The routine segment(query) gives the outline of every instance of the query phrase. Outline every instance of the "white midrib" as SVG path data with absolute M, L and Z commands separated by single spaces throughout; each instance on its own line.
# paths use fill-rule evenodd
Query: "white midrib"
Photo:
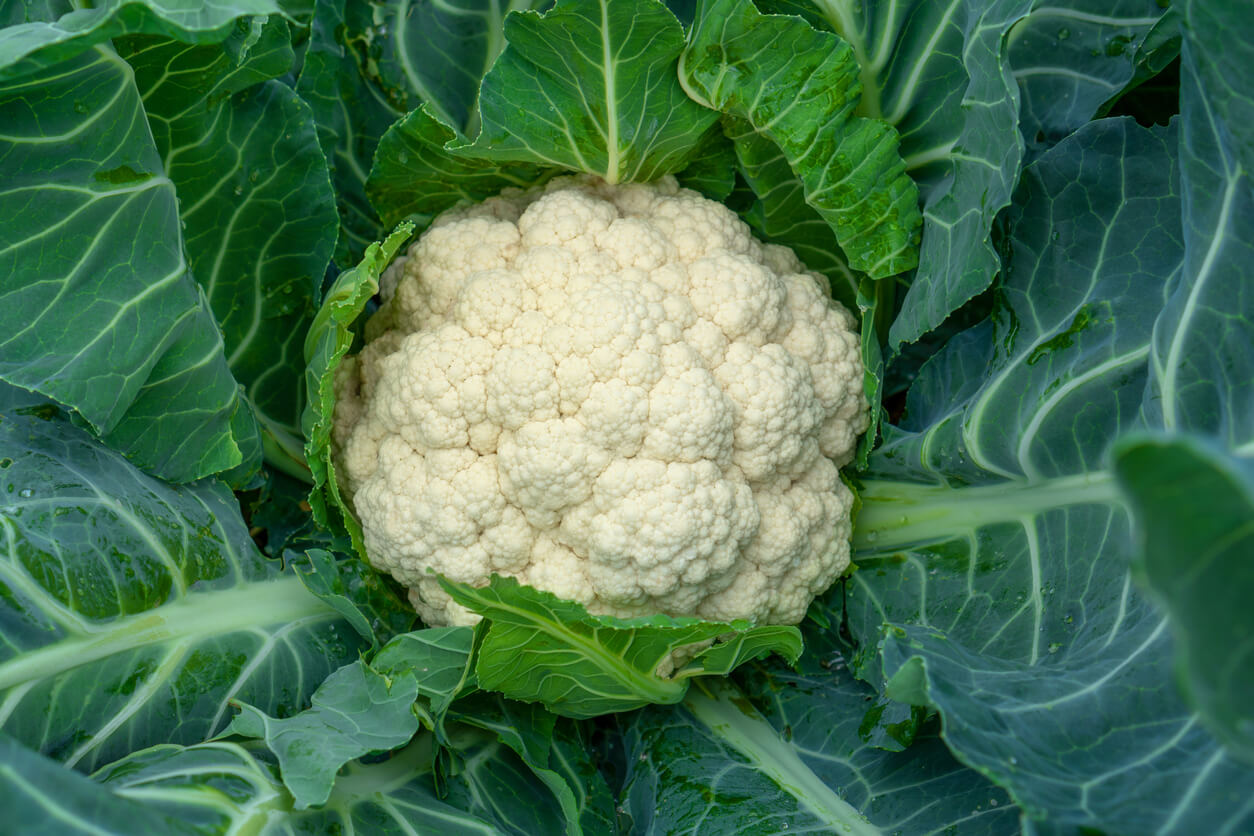
M 617 183 L 619 176 L 619 131 L 616 92 L 616 70 L 609 35 L 608 4 L 607 0 L 602 0 L 601 6 L 602 20 L 601 33 L 603 53 L 604 75 L 606 87 L 607 118 L 606 129 L 607 159 L 605 179 L 609 184 Z
M 298 577 L 285 577 L 276 580 L 256 582 L 240 588 L 190 595 L 185 599 L 138 614 L 113 620 L 97 632 L 74 634 L 47 646 L 21 654 L 0 665 L 0 691 L 54 676 L 77 667 L 143 647 L 174 642 L 187 642 L 270 625 L 283 624 L 317 615 L 335 618 L 338 614 L 304 587 Z
M 908 545 L 953 538 L 964 532 L 999 523 L 1024 523 L 1027 518 L 1048 510 L 1087 504 L 1116 504 L 1120 502 L 1112 475 L 1104 470 L 1081 475 L 962 488 L 870 480 L 864 483 L 860 495 L 862 507 L 855 521 L 853 543 L 856 551 L 879 552 Z
M 1214 277 L 1216 262 L 1227 238 L 1227 231 L 1237 190 L 1239 179 L 1229 173 L 1218 218 L 1215 223 L 1215 232 L 1189 292 L 1167 355 L 1165 376 L 1161 385 L 1163 417 L 1163 423 L 1167 429 L 1175 429 L 1178 422 L 1177 380 L 1182 362 L 1184 344 L 1190 334 L 1190 324 L 1197 311 L 1202 292 L 1210 278 Z
M 801 806 L 830 828 L 829 832 L 851 836 L 882 836 L 881 831 L 870 823 L 857 809 L 843 799 L 802 761 L 795 748 L 785 742 L 771 725 L 746 703 L 741 707 L 729 697 L 727 685 L 708 683 L 719 691 L 715 697 L 702 692 L 700 687 L 692 687 L 683 701 L 688 710 L 719 739 L 748 759 L 749 765 L 763 773 L 783 790 L 793 796 Z

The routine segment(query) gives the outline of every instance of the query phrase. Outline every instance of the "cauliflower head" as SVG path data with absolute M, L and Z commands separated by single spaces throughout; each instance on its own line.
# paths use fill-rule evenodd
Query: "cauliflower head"
M 800 622 L 810 602 L 848 567 L 852 494 L 837 475 L 869 422 L 855 318 L 827 295 L 825 279 L 805 268 L 790 249 L 758 242 L 734 212 L 665 178 L 650 184 L 609 185 L 593 178 L 569 177 L 444 213 L 381 277 L 382 306 L 366 325 L 366 347 L 339 368 L 333 444 L 343 484 L 362 525 L 369 560 L 410 589 L 410 601 L 428 625 L 469 624 L 478 618 L 449 599 L 433 573 L 480 586 L 495 572 L 584 604 L 592 613 L 628 616 L 657 613 L 783 624 Z

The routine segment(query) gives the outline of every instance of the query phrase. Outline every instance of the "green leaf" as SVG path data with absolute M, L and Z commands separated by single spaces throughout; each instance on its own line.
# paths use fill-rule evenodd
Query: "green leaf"
M 1104 103 L 1120 95 L 1137 77 L 1139 48 L 1167 13 L 1167 4 L 1151 0 L 1106 0 L 1098 4 L 1089 0 L 1065 0 L 1040 5 L 1013 25 L 1007 36 L 1008 57 L 1021 97 L 1020 128 L 1029 146 L 1041 147 L 1054 143 L 1092 119 Z
M 421 232 L 438 214 L 462 202 L 480 202 L 510 187 L 524 188 L 541 184 L 559 171 L 529 163 L 501 163 L 475 156 L 472 150 L 449 150 L 448 144 L 455 141 L 455 132 L 430 114 L 424 106 L 400 120 L 382 138 L 366 187 L 371 203 L 387 224 L 411 220 Z
M 923 206 L 923 230 L 917 269 L 888 336 L 894 350 L 936 328 L 955 310 L 989 286 L 1001 265 L 990 236 L 996 214 L 1008 205 L 1023 162 L 1023 141 L 1018 128 L 1019 87 L 1011 73 L 1007 34 L 1035 5 L 1029 0 L 911 0 L 907 2 L 813 3 L 808 0 L 758 0 L 765 11 L 803 15 L 811 24 L 834 32 L 851 45 L 859 70 L 862 91 L 858 114 L 885 120 L 896 128 L 907 171 L 919 185 Z
M 754 627 L 746 622 L 722 623 L 662 616 L 628 619 L 589 615 L 581 605 L 519 584 L 515 579 L 494 575 L 488 586 L 481 589 L 441 579 L 441 585 L 456 602 L 485 617 L 474 667 L 479 687 L 500 692 L 514 699 L 543 702 L 548 709 L 566 717 L 585 718 L 636 708 L 651 703 L 675 703 L 684 698 L 691 677 L 707 674 L 723 675 L 740 664 L 775 652 L 792 661 L 801 653 L 801 638 L 796 628 L 772 626 Z M 721 638 L 732 646 L 705 645 Z M 665 672 L 677 667 L 673 676 Z
M 373 45 L 369 32 L 374 32 L 371 4 L 329 0 L 317 3 L 309 40 L 295 89 L 313 113 L 320 145 L 329 165 L 341 225 L 333 261 L 342 269 L 359 261 L 369 245 L 384 236 L 382 224 L 366 197 L 365 185 L 379 139 L 393 122 L 404 113 L 391 96 L 376 83 L 367 53 Z
M 340 275 L 328 293 L 307 332 L 304 343 L 305 383 L 308 399 L 302 415 L 302 428 L 305 439 L 305 454 L 315 484 L 309 498 L 316 522 L 350 536 L 355 547 L 364 555 L 360 527 L 341 495 L 335 478 L 331 444 L 335 398 L 334 375 L 340 361 L 352 345 L 354 337 L 353 326 L 370 299 L 378 290 L 378 278 L 411 233 L 412 224 L 402 224 L 383 242 L 368 247 L 360 263 Z
M 318 148 L 310 111 L 291 89 L 272 78 L 288 70 L 293 60 L 287 23 L 274 17 L 256 32 L 233 36 L 219 46 L 192 47 L 160 38 L 126 38 L 118 42 L 119 53 L 132 65 L 156 144 L 178 195 L 186 248 L 193 275 L 205 290 L 224 337 L 227 361 L 267 433 L 291 452 L 290 457 L 301 463 L 300 414 L 304 399 L 300 340 L 313 317 L 315 293 L 321 285 L 334 243 L 337 222 L 326 162 Z
M 55 407 L 32 405 L 31 395 L 3 385 L 0 389 L 0 529 L 6 532 L 0 563 L 0 728 L 27 745 L 75 767 L 89 769 L 156 742 L 195 743 L 221 730 L 229 718 L 228 700 L 241 699 L 275 713 L 301 705 L 326 674 L 355 657 L 362 646 L 335 610 L 307 591 L 298 578 L 256 551 L 231 491 L 213 479 L 176 487 L 146 475 L 70 423 Z
M 416 617 L 408 602 L 402 599 L 383 578 L 365 563 L 353 557 L 339 557 L 324 549 L 310 549 L 302 556 L 290 551 L 283 555 L 286 560 L 291 561 L 308 589 L 340 613 L 358 634 L 375 649 L 413 626 Z
M 276 834 L 366 833 L 437 833 L 458 836 L 480 836 L 502 826 L 493 816 L 526 817 L 527 809 L 505 792 L 490 798 L 491 807 L 473 793 L 462 789 L 468 781 L 459 776 L 450 780 L 455 800 L 467 798 L 478 805 L 456 806 L 437 792 L 433 769 L 434 741 L 429 734 L 420 734 L 414 741 L 385 760 L 372 763 L 351 762 L 338 777 L 326 804 L 316 809 L 294 810 L 295 800 L 280 780 L 273 755 L 259 745 L 217 742 L 188 747 L 161 746 L 139 751 L 93 775 L 118 799 L 165 812 L 180 821 L 192 823 L 198 833 L 246 832 L 261 820 Z M 480 757 L 473 767 L 478 775 L 503 775 L 515 781 L 513 792 L 523 799 L 545 790 L 499 743 L 494 751 L 488 744 L 471 753 Z
M 148 129 L 130 67 L 108 47 L 98 47 L 42 74 L 0 84 L 0 121 L 7 125 L 0 143 L 0 198 L 13 218 L 0 229 L 0 274 L 8 277 L 0 291 L 0 379 L 40 392 L 72 408 L 101 436 L 140 465 L 171 481 L 187 481 L 243 465 L 243 471 L 255 469 L 260 449 L 255 426 L 224 357 L 221 336 L 185 262 L 176 195 Z
M 505 46 L 505 20 L 514 11 L 543 11 L 552 6 L 551 0 L 458 0 L 452 3 L 383 3 L 378 5 L 376 37 L 372 41 L 378 48 L 378 82 L 403 112 L 411 111 L 425 103 L 432 115 L 463 137 L 475 138 L 479 131 L 479 95 L 483 79 Z
M 505 19 L 504 33 L 507 45 L 484 80 L 478 101 L 483 128 L 466 152 L 485 159 L 532 163 L 599 175 L 609 182 L 649 181 L 681 169 L 717 116 L 687 98 L 675 73 L 685 35 L 677 19 L 657 0 L 631 0 L 627 2 L 560 0 L 548 13 L 519 12 Z
M 0 29 L 0 81 L 46 70 L 60 62 L 78 57 L 84 52 L 119 36 L 140 34 L 163 35 L 188 43 L 218 43 L 238 29 L 248 29 L 252 24 L 248 16 L 276 14 L 294 22 L 311 15 L 313 4 L 306 0 L 275 2 L 271 0 L 239 0 L 227 5 L 207 4 L 185 0 L 158 2 L 151 0 L 103 0 L 86 9 L 70 4 L 25 4 L 25 22 Z
M 805 199 L 832 228 L 850 267 L 879 279 L 916 266 L 919 220 L 917 188 L 906 174 L 895 131 L 883 121 L 854 116 L 861 91 L 858 64 L 850 46 L 828 33 L 816 31 L 796 18 L 760 14 L 749 0 L 711 0 L 700 7 L 679 72 L 692 98 L 742 121 L 778 148 L 804 186 Z M 759 167 L 768 156 L 760 146 L 744 152 Z M 746 132 L 734 121 L 728 135 L 735 139 Z
M 68 836 L 144 832 L 180 836 L 201 832 L 191 823 L 135 800 L 118 798 L 95 782 L 25 748 L 6 735 L 0 733 L 0 797 L 6 802 L 6 814 L 27 833 L 56 833 Z
M 1179 272 L 1169 277 L 1165 290 L 1166 298 L 1151 348 L 1151 383 L 1145 399 L 1146 419 L 1154 426 L 1215 436 L 1224 447 L 1246 456 L 1254 454 L 1254 352 L 1250 349 L 1254 326 L 1254 142 L 1246 128 L 1254 118 L 1254 87 L 1235 69 L 1254 56 L 1254 22 L 1235 5 L 1204 6 L 1186 3 L 1181 79 L 1180 154 L 1185 259 Z
M 371 659 L 373 669 L 393 678 L 408 676 L 416 680 L 419 694 L 428 701 L 429 712 L 438 729 L 442 728 L 443 720 L 454 700 L 475 690 L 476 684 L 472 662 L 474 638 L 474 631 L 470 626 L 429 628 L 396 636 Z
M 1024 147 L 1018 128 L 1019 88 L 1012 74 L 1005 35 L 1035 5 L 1028 0 L 949 0 L 945 3 L 915 2 L 914 9 L 888 19 L 907 22 L 905 30 L 896 34 L 867 31 L 867 45 L 901 51 L 902 55 L 879 54 L 874 65 L 891 69 L 881 81 L 887 118 L 902 134 L 903 153 L 913 176 L 924 180 L 924 228 L 918 267 L 889 332 L 888 344 L 895 350 L 940 326 L 951 313 L 989 287 L 1001 265 L 990 234 L 997 214 L 1008 205 L 1022 166 Z
M 368 754 L 398 749 L 407 744 L 418 730 L 419 724 L 413 705 L 418 692 L 416 681 L 412 677 L 390 680 L 358 661 L 334 671 L 312 695 L 312 707 L 286 719 L 274 719 L 251 705 L 239 704 L 241 711 L 220 736 L 236 735 L 262 739 L 278 758 L 283 782 L 291 793 L 298 810 L 325 803 L 330 796 L 337 772 L 348 762 Z
M 875 691 L 836 668 L 804 674 L 754 666 L 740 685 L 708 679 L 695 686 L 680 706 L 648 709 L 628 718 L 624 742 L 627 776 L 621 805 L 631 820 L 631 832 L 675 832 L 698 820 L 708 832 L 745 833 L 810 832 L 863 834 L 956 832 L 994 836 L 1015 831 L 1019 814 L 1005 793 L 977 773 L 961 766 L 948 751 L 932 723 L 907 752 L 885 752 L 864 741 L 859 723 Z
M 1230 792 L 1254 774 L 1222 749 L 1180 697 L 1172 675 L 1170 636 L 1163 614 L 1131 582 L 1130 567 L 1135 550 L 1130 519 L 1108 468 L 1108 450 L 1118 437 L 1141 426 L 1153 333 L 1164 302 L 1164 279 L 1179 270 L 1184 257 L 1175 129 L 1142 129 L 1128 119 L 1093 122 L 1047 152 L 1026 170 L 1007 220 L 1007 274 L 993 318 L 953 337 L 911 386 L 902 427 L 889 427 L 860 484 L 861 506 L 854 537 L 856 571 L 846 588 L 845 615 L 859 647 L 855 670 L 877 684 L 890 680 L 895 695 L 935 706 L 943 718 L 946 741 L 958 757 L 1005 787 L 1029 815 L 1063 827 L 1132 832 L 1169 832 L 1178 821 L 1205 832 L 1238 832 L 1249 823 L 1244 796 Z
M 368 245 L 383 235 L 383 224 L 367 198 L 367 182 L 381 138 L 398 119 L 423 105 L 458 136 L 477 135 L 479 84 L 504 45 L 503 26 L 505 15 L 516 9 L 540 8 L 549 4 L 524 1 L 458 0 L 454 3 L 347 3 L 342 0 L 317 3 L 310 39 L 296 89 L 313 110 L 323 151 L 330 162 L 338 196 L 342 226 L 334 261 L 342 266 L 357 262 Z
M 1254 462 L 1232 457 L 1194 439 L 1162 436 L 1128 438 L 1116 449 L 1114 466 L 1119 483 L 1129 499 L 1141 535 L 1136 565 L 1148 587 L 1169 614 L 1177 643 L 1176 659 L 1185 694 L 1225 745 L 1247 761 L 1254 761 L 1254 710 L 1248 698 L 1254 691 L 1254 613 L 1248 605 L 1254 590 Z

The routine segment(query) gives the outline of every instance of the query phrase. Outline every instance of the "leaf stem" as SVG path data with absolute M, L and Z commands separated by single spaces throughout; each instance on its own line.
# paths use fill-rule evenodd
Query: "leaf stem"
M 827 826 L 829 832 L 854 836 L 882 836 L 881 832 L 831 787 L 822 781 L 800 757 L 796 748 L 788 744 L 768 721 L 734 687 L 724 680 L 702 680 L 694 683 L 683 703 L 697 720 L 706 725 L 716 737 L 733 748 L 748 760 L 749 766 L 759 771 L 796 799 L 799 804 Z

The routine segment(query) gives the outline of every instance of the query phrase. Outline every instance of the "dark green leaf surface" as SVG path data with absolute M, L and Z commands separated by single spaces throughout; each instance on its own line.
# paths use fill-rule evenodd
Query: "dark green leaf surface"
M 514 9 L 541 8 L 549 4 L 515 0 L 501 4 L 490 0 L 458 0 L 446 3 L 347 3 L 335 0 L 317 5 L 310 43 L 296 88 L 315 113 L 321 145 L 331 165 L 342 223 L 335 261 L 342 267 L 356 263 L 368 245 L 383 236 L 383 225 L 366 197 L 366 185 L 380 140 L 397 119 L 423 105 L 455 134 L 470 138 L 477 134 L 479 83 L 504 45 L 504 16 Z
M 329 165 L 341 224 L 333 260 L 342 270 L 359 261 L 368 246 L 384 236 L 382 224 L 366 198 L 365 185 L 380 137 L 402 113 L 393 99 L 372 80 L 367 54 L 371 48 L 372 6 L 366 3 L 331 0 L 317 3 L 309 41 L 295 89 L 312 110 L 321 147 Z
M 378 70 L 379 82 L 402 112 L 411 111 L 425 103 L 430 113 L 461 136 L 473 139 L 479 132 L 478 100 L 483 79 L 505 45 L 505 19 L 512 11 L 542 11 L 553 5 L 550 0 L 454 0 L 446 3 L 379 3 L 374 41 L 379 47 Z
M 314 296 L 322 281 L 336 236 L 337 219 L 326 163 L 318 147 L 310 110 L 289 87 L 270 79 L 288 70 L 293 59 L 287 24 L 276 17 L 247 38 L 235 36 L 219 46 L 192 47 L 158 38 L 130 38 L 119 44 L 120 54 L 132 65 L 158 151 L 178 195 L 186 248 L 194 277 L 204 289 L 224 336 L 227 360 L 266 432 L 289 451 L 289 458 L 301 463 L 300 414 L 304 398 L 301 341 L 314 312 Z
M 1139 568 L 1148 587 L 1165 608 L 1174 627 L 1180 673 L 1186 695 L 1221 740 L 1243 759 L 1254 762 L 1254 707 L 1249 699 L 1254 690 L 1254 610 L 1247 605 L 1254 596 L 1254 460 L 1236 459 L 1190 438 L 1149 437 L 1131 439 L 1119 447 L 1114 466 L 1141 533 Z
M 4 799 L 6 815 L 11 826 L 18 822 L 22 833 L 55 834 L 94 836 L 142 832 L 182 836 L 200 832 L 193 823 L 161 811 L 156 811 L 141 802 L 115 797 L 109 790 L 22 746 L 6 735 L 0 733 L 0 799 Z
M 1145 400 L 1146 418 L 1153 426 L 1213 435 L 1226 448 L 1247 456 L 1254 454 L 1254 238 L 1254 139 L 1248 126 L 1254 123 L 1254 81 L 1236 68 L 1254 59 L 1254 19 L 1238 3 L 1192 4 L 1185 4 L 1185 35 L 1182 50 L 1182 96 L 1180 149 L 1185 255 L 1180 271 L 1170 277 L 1164 290 L 1166 301 L 1155 329 L 1151 352 L 1151 385 Z
M 309 550 L 302 556 L 290 551 L 284 554 L 284 559 L 293 562 L 298 573 L 308 589 L 340 613 L 362 638 L 376 648 L 413 626 L 416 616 L 407 601 L 403 600 L 385 580 L 364 562 L 348 556 L 339 556 L 324 549 L 315 548 Z
M 585 718 L 655 703 L 676 703 L 686 694 L 691 676 L 724 675 L 740 664 L 775 653 L 795 661 L 802 648 L 797 628 L 771 626 L 753 627 L 744 621 L 730 624 L 661 616 L 628 620 L 589 615 L 581 605 L 518 584 L 514 579 L 494 575 L 489 586 L 479 589 L 441 579 L 442 586 L 460 604 L 484 617 L 483 635 L 474 665 L 479 686 L 519 700 L 543 702 L 550 710 L 565 716 Z M 725 643 L 708 646 L 709 641 L 726 638 Z
M 554 169 L 528 163 L 501 163 L 475 156 L 473 150 L 451 151 L 445 146 L 456 139 L 452 130 L 430 115 L 424 107 L 411 113 L 387 131 L 382 139 L 366 187 L 371 203 L 387 224 L 409 220 L 414 222 L 420 231 L 428 226 L 436 215 L 462 202 L 479 202 L 509 187 L 524 188 L 542 183 L 558 172 Z
M 549 790 L 528 802 L 528 815 L 521 821 L 502 817 L 508 830 L 524 833 L 537 832 L 564 832 L 569 835 L 610 832 L 614 821 L 613 798 L 591 757 L 589 742 L 579 726 L 568 720 L 558 718 L 539 705 L 513 701 L 496 694 L 479 693 L 456 703 L 449 715 L 457 724 L 438 733 L 453 749 L 453 758 L 460 761 L 468 755 L 459 748 L 458 740 L 467 736 L 466 727 L 472 727 L 489 732 L 503 745 L 513 752 L 530 773 L 526 778 L 541 782 Z M 495 768 L 486 774 L 495 780 L 499 770 Z M 514 759 L 501 758 L 501 766 Z
M 905 752 L 885 752 L 867 742 L 858 725 L 875 692 L 840 669 L 802 674 L 755 667 L 740 688 L 711 680 L 696 685 L 680 707 L 647 709 L 628 720 L 625 749 L 629 772 L 622 803 L 632 822 L 631 832 L 645 834 L 684 832 L 758 834 L 802 832 L 864 834 L 1005 834 L 1013 831 L 1019 813 L 1004 792 L 954 760 L 932 726 Z
M 482 125 L 472 153 L 486 159 L 531 163 L 599 175 L 610 183 L 652 180 L 681 169 L 717 115 L 690 101 L 681 87 L 675 70 L 683 44 L 683 29 L 659 0 L 634 0 L 627 2 L 561 0 L 543 16 L 533 12 L 516 13 L 505 20 L 504 34 L 508 45 L 483 81 L 479 102 Z
M 850 46 L 828 33 L 814 30 L 798 19 L 760 14 L 749 0 L 711 0 L 701 5 L 679 73 L 692 98 L 735 118 L 727 132 L 750 145 L 738 150 L 743 166 L 752 172 L 767 166 L 772 155 L 745 127 L 777 147 L 804 187 L 804 199 L 832 228 L 850 267 L 879 279 L 916 266 L 919 220 L 917 187 L 905 172 L 895 131 L 886 123 L 853 115 L 861 93 L 858 64 Z M 759 196 L 770 190 L 755 186 Z
M 953 338 L 912 386 L 903 428 L 889 428 L 862 488 L 854 559 L 859 567 L 848 589 L 849 626 L 863 647 L 855 661 L 861 673 L 877 679 L 875 651 L 879 642 L 891 697 L 935 705 L 944 719 L 945 738 L 959 758 L 1002 784 L 1033 817 L 1047 816 L 1059 825 L 1123 832 L 1242 832 L 1252 824 L 1246 787 L 1254 775 L 1223 751 L 1184 704 L 1172 678 L 1168 624 L 1129 578 L 1133 544 L 1128 516 L 1105 463 L 1113 439 L 1139 425 L 1153 329 L 1162 305 L 1163 278 L 1178 269 L 1183 257 L 1174 130 L 1147 131 L 1124 119 L 1092 123 L 1048 152 L 1026 172 L 1009 219 L 1010 243 L 1002 305 L 991 320 Z
M 697 191 L 709 199 L 721 202 L 727 201 L 737 187 L 735 152 L 730 140 L 724 135 L 720 127 L 715 126 L 693 152 L 689 165 L 675 175 L 680 185 Z
M 1119 95 L 1136 77 L 1139 48 L 1165 15 L 1167 4 L 1152 0 L 1064 0 L 1039 5 L 1013 26 L 1007 37 L 1008 54 L 1013 76 L 1019 86 L 1021 99 L 1020 126 L 1028 146 L 1052 144 L 1094 117 L 1105 103 Z
M 86 7 L 57 3 L 25 3 L 24 22 L 0 29 L 0 81 L 47 69 L 60 62 L 72 59 L 91 48 L 123 35 L 144 34 L 163 35 L 189 43 L 218 43 L 238 28 L 246 30 L 254 25 L 249 16 L 277 14 L 294 21 L 309 16 L 313 5 L 309 0 L 236 0 L 229 4 L 208 4 L 194 0 L 104 0 Z
M 98 47 L 51 71 L 0 84 L 0 122 L 6 126 L 0 141 L 0 198 L 11 218 L 0 229 L 0 364 L 0 378 L 46 395 L 74 409 L 100 434 L 142 466 L 173 481 L 187 481 L 242 465 L 254 468 L 260 453 L 256 426 L 243 403 L 223 353 L 221 336 L 184 260 L 176 194 L 151 137 L 130 67 L 107 47 Z
M 335 611 L 306 590 L 298 578 L 256 552 L 230 491 L 212 479 L 177 488 L 149 477 L 50 409 L 10 398 L 10 386 L 0 390 L 0 465 L 0 528 L 6 533 L 0 566 L 0 728 L 23 743 L 75 767 L 88 769 L 157 742 L 195 743 L 221 730 L 230 719 L 229 699 L 241 699 L 275 713 L 297 708 L 330 671 L 354 657 L 362 645 Z

